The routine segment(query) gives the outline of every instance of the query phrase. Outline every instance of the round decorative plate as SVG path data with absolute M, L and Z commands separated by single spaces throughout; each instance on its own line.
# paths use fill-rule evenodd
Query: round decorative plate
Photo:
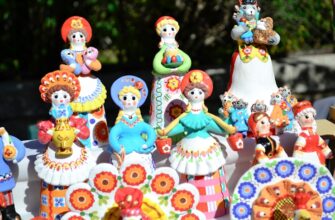
M 284 207 L 278 201 L 284 202 L 282 192 L 285 191 L 287 198 L 291 198 L 290 201 L 286 200 L 287 204 L 297 205 L 298 191 L 291 190 L 294 188 L 286 189 L 287 185 L 292 186 L 297 186 L 301 187 L 301 191 L 306 191 L 307 196 L 302 193 L 299 194 L 299 198 L 306 204 L 306 210 L 315 209 L 309 213 L 318 211 L 322 220 L 335 219 L 335 183 L 332 176 L 326 167 L 320 164 L 311 163 L 295 158 L 286 158 L 284 159 L 273 159 L 266 163 L 256 165 L 250 168 L 240 179 L 236 186 L 232 197 L 232 201 L 230 209 L 230 216 L 232 220 L 271 219 L 266 217 L 268 212 L 272 212 L 271 215 L 275 215 L 273 207 Z M 312 200 L 317 201 L 314 197 L 317 197 L 320 201 L 312 203 Z M 270 189 L 274 189 L 272 193 Z M 289 209 L 293 207 L 285 207 Z M 282 185 L 283 189 L 280 188 Z M 261 210 L 257 213 L 255 212 Z

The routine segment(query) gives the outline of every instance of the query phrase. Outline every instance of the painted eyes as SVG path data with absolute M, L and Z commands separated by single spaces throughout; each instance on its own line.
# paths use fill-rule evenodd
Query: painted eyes
M 63 98 L 66 99 L 67 97 L 67 95 L 63 95 Z
M 163 28 L 163 32 L 167 32 L 169 30 L 167 28 Z M 171 31 L 175 31 L 175 28 L 173 27 L 171 27 Z
M 162 30 L 165 32 L 168 30 L 165 28 Z
M 57 99 L 58 99 L 58 95 L 54 95 L 54 98 Z
M 135 96 L 131 96 L 131 100 L 135 101 L 136 99 L 136 97 Z M 128 97 L 126 96 L 124 96 L 123 99 L 125 101 L 127 101 Z
M 74 40 L 76 38 L 76 34 L 73 34 L 72 37 Z M 83 34 L 80 34 L 79 37 L 82 38 L 84 37 Z
M 191 95 L 195 95 L 195 91 L 191 91 L 190 93 Z M 203 92 L 201 91 L 200 91 L 198 92 L 200 96 Z
M 307 115 L 305 115 L 305 119 L 309 119 L 309 116 Z

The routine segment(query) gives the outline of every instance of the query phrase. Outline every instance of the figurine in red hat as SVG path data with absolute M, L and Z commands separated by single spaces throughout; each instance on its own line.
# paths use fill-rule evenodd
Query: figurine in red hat
M 212 94 L 213 88 L 213 84 L 211 79 L 208 74 L 200 70 L 192 70 L 185 75 L 181 83 L 181 90 L 189 102 L 186 112 L 182 114 L 163 129 L 157 131 L 160 136 L 171 136 L 183 133 L 187 135 L 180 140 L 172 150 L 169 159 L 171 166 L 181 174 L 186 176 L 188 182 L 195 185 L 199 189 L 200 195 L 200 202 L 197 208 L 205 214 L 208 219 L 216 218 L 226 214 L 230 198 L 226 183 L 225 174 L 223 167 L 225 161 L 221 147 L 215 138 L 211 136 L 211 132 L 220 133 L 225 133 L 232 134 L 236 132 L 236 128 L 223 122 L 220 118 L 209 113 L 203 101 Z
M 297 157 L 304 158 L 309 161 L 314 161 L 325 165 L 325 160 L 332 157 L 332 152 L 325 141 L 315 132 L 315 125 L 316 123 L 315 118 L 316 112 L 312 105 L 309 101 L 301 101 L 296 104 L 293 108 L 293 113 L 294 111 L 295 118 L 301 127 L 302 131 L 301 131 L 295 144 L 294 150 L 293 157 Z
M 61 57 L 64 63 L 60 65 L 60 70 L 67 71 L 75 74 L 79 80 L 81 89 L 78 97 L 71 103 L 71 107 L 76 116 L 77 117 L 85 119 L 90 132 L 89 138 L 85 139 L 79 139 L 84 146 L 88 148 L 95 148 L 108 143 L 108 128 L 105 116 L 104 102 L 107 96 L 107 92 L 105 87 L 102 83 L 99 78 L 95 77 L 92 73 L 101 70 L 101 63 L 97 58 L 99 53 L 97 49 L 91 46 L 87 48 L 87 44 L 92 39 L 92 29 L 90 23 L 85 18 L 78 16 L 71 16 L 63 24 L 61 30 L 61 35 L 64 42 L 69 44 L 69 48 L 62 50 Z
M 264 112 L 257 112 L 251 114 L 248 120 L 248 125 L 250 129 L 256 140 L 256 144 L 255 155 L 253 163 L 254 164 L 266 162 L 270 159 L 277 158 L 281 158 L 288 157 L 283 147 L 280 145 L 278 136 L 272 136 L 271 130 L 270 117 Z

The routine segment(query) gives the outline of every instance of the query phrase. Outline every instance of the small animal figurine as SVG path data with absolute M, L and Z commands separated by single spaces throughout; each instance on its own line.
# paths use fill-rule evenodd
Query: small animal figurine
M 14 176 L 8 163 L 18 163 L 24 158 L 25 154 L 25 147 L 23 143 L 18 139 L 14 137 L 9 135 L 5 128 L 1 127 L 0 130 L 0 210 L 1 212 L 0 219 L 5 220 L 21 220 L 20 215 L 16 211 L 12 191 L 15 186 L 15 181 Z
M 114 103 L 120 107 L 120 110 L 115 123 L 110 132 L 109 137 L 110 146 L 109 149 L 112 152 L 120 155 L 125 154 L 125 157 L 130 156 L 141 157 L 149 163 L 154 170 L 154 166 L 151 153 L 155 148 L 154 144 L 156 139 L 156 132 L 150 125 L 144 122 L 139 107 L 142 106 L 146 99 L 148 94 L 148 89 L 144 81 L 136 76 L 126 75 L 116 80 L 111 87 L 111 93 Z
M 281 94 L 278 92 L 274 93 L 271 96 L 270 104 L 273 105 L 273 109 L 271 115 L 270 114 L 271 123 L 276 127 L 274 128 L 278 129 L 282 128 L 286 126 L 290 123 L 289 120 L 287 113 L 289 110 L 289 109 Z
M 179 25 L 177 21 L 173 18 L 169 16 L 162 16 L 156 21 L 155 25 L 157 34 L 161 37 L 161 40 L 159 44 L 159 48 L 161 48 L 166 47 L 165 51 L 164 56 L 162 60 L 162 64 L 166 67 L 173 68 L 175 68 L 179 66 L 183 63 L 183 58 L 181 54 L 179 53 L 178 49 L 179 45 L 175 39 L 175 37 L 179 30 Z
M 261 112 L 266 112 L 268 111 L 268 107 L 264 102 L 264 100 L 256 100 L 256 101 L 251 107 L 251 111 L 252 113 Z
M 200 195 L 200 201 L 198 209 L 204 213 L 208 219 L 217 218 L 225 214 L 227 210 L 227 205 L 230 200 L 223 167 L 225 160 L 220 146 L 216 139 L 211 136 L 211 132 L 220 133 L 225 133 L 232 134 L 236 132 L 236 128 L 224 122 L 218 117 L 209 113 L 203 101 L 212 94 L 213 88 L 213 84 L 211 79 L 208 74 L 200 70 L 192 70 L 185 75 L 181 83 L 181 90 L 189 102 L 186 112 L 182 114 L 166 127 L 157 131 L 160 136 L 172 136 L 183 133 L 186 134 L 176 145 L 171 151 L 169 159 L 172 168 L 181 174 L 186 176 L 188 182 L 195 185 L 199 189 Z M 210 192 L 205 189 L 207 185 L 213 186 L 213 191 Z
M 300 125 L 302 130 L 297 139 L 295 143 L 293 157 L 302 158 L 308 161 L 314 161 L 323 165 L 325 165 L 325 160 L 332 157 L 332 152 L 325 141 L 316 133 L 314 127 L 316 123 L 315 120 L 316 112 L 312 105 L 309 101 L 301 101 L 296 104 L 293 108 L 294 116 L 295 114 L 295 119 Z
M 97 59 L 99 53 L 97 49 L 94 47 L 88 47 L 83 54 L 83 59 L 84 61 L 82 65 L 81 66 L 82 70 L 82 74 L 84 74 L 85 75 L 90 73 L 92 69 L 93 70 L 100 70 L 101 68 L 101 63 Z
M 231 119 L 230 114 L 233 108 L 233 103 L 236 99 L 236 97 L 234 97 L 234 95 L 229 92 L 225 92 L 224 94 L 220 95 L 220 99 L 223 107 L 219 108 L 219 114 L 225 122 L 229 124 L 233 124 L 232 120 Z
M 263 18 L 258 21 L 257 22 L 256 28 L 253 31 L 253 37 L 254 43 L 260 44 L 271 45 L 275 45 L 279 44 L 280 40 L 280 35 L 276 32 L 273 29 L 273 19 L 270 17 L 265 17 L 267 18 Z
M 248 120 L 248 125 L 251 131 L 255 138 L 256 144 L 255 154 L 253 164 L 264 163 L 271 159 L 276 158 L 282 158 L 287 157 L 286 152 L 280 144 L 278 136 L 272 136 L 271 130 L 270 117 L 264 112 L 257 112 L 251 114 Z
M 67 71 L 72 72 L 77 75 L 78 75 L 82 72 L 82 68 L 80 64 L 76 61 L 75 53 L 73 52 L 69 49 L 65 49 L 61 51 L 61 57 L 63 61 L 66 65 L 62 64 L 60 65 L 60 69 L 63 70 Z
M 294 128 L 294 118 L 293 109 L 292 111 L 293 106 L 297 103 L 297 100 L 295 96 L 291 94 L 291 90 L 286 86 L 282 87 L 280 87 L 278 91 L 282 96 L 287 106 L 287 115 L 289 120 L 289 124 L 286 126 L 284 130 L 287 131 L 292 131 Z
M 249 114 L 247 109 L 248 105 L 248 103 L 244 101 L 242 100 L 244 99 L 240 99 L 238 100 L 233 102 L 233 108 L 231 111 L 231 117 L 233 125 L 236 127 L 237 131 L 237 132 L 241 133 L 244 137 L 247 135 L 248 129 L 248 122 Z
M 257 0 L 239 0 L 239 6 L 235 4 L 235 10 L 237 11 L 233 14 L 233 18 L 237 23 L 239 25 L 234 27 L 231 34 L 233 39 L 236 40 L 241 40 L 243 41 L 247 44 L 253 43 L 253 30 L 256 26 L 259 16 L 260 9 L 257 5 Z

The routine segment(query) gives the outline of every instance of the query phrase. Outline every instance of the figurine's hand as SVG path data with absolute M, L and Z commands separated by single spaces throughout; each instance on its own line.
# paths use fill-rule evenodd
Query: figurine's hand
M 52 129 L 48 129 L 47 134 L 51 135 L 52 136 L 54 132 L 54 130 Z
M 166 136 L 166 133 L 164 129 L 158 129 L 156 130 L 158 135 L 161 136 Z

